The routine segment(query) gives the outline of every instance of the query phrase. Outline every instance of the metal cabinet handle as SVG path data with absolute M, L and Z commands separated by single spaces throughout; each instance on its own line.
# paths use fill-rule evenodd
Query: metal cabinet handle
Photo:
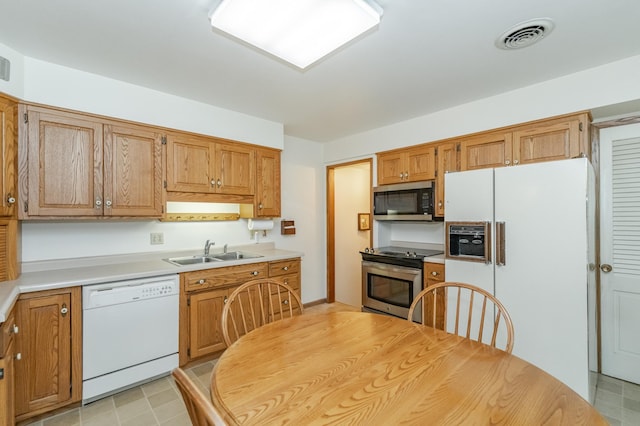
M 613 268 L 612 267 L 610 264 L 602 264 L 600 267 L 600 270 L 601 268 L 602 272 L 607 273 L 611 272 Z
M 14 197 L 10 194 L 8 194 L 7 201 L 8 204 L 14 204 L 16 201 L 15 197 Z
M 102 201 L 100 199 L 96 199 L 95 204 L 96 208 L 98 208 L 102 206 Z
M 61 309 L 60 312 L 63 317 L 68 313 L 68 309 L 66 305 L 67 304 L 63 304 Z
M 106 200 L 105 204 L 107 208 L 110 208 L 112 205 L 112 201 L 110 200 Z

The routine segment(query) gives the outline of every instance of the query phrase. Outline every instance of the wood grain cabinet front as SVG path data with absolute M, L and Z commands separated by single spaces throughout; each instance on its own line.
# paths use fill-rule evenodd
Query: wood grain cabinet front
M 215 138 L 175 133 L 167 135 L 167 191 L 176 192 L 233 195 L 248 195 L 253 196 L 255 191 L 255 149 L 250 146 Z
M 181 274 L 180 331 L 180 339 L 179 362 L 181 366 L 199 358 L 212 355 L 226 348 L 222 333 L 221 318 L 222 310 L 230 294 L 240 285 L 254 279 L 273 277 L 280 279 L 289 285 L 300 295 L 300 258 L 293 258 L 280 261 L 262 262 L 189 272 Z M 288 303 L 284 297 L 282 303 Z
M 82 371 L 82 334 L 81 287 L 73 287 L 64 289 L 22 294 L 16 304 L 16 322 L 19 332 L 15 337 L 15 351 L 21 355 L 15 362 L 15 408 L 16 420 L 19 421 L 77 402 L 81 401 Z
M 432 285 L 445 281 L 445 265 L 441 263 L 424 262 L 424 271 L 423 286 L 426 288 Z M 436 303 L 437 307 L 436 311 L 438 314 L 435 323 L 435 328 L 444 329 L 444 319 L 446 314 L 444 309 L 445 301 L 444 293 L 439 293 L 436 298 Z M 423 324 L 434 327 L 433 316 L 433 296 L 429 295 L 426 302 L 426 307 L 423 311 L 424 318 Z
M 28 105 L 20 105 L 20 111 L 23 118 L 19 147 L 19 185 L 22 204 L 19 215 L 20 219 L 32 219 L 42 217 L 153 217 L 161 217 L 163 211 L 162 198 L 163 155 L 161 135 L 152 128 L 142 126 L 109 123 L 90 116 Z
M 0 171 L 0 217 L 13 218 L 17 218 L 17 163 L 17 112 L 18 108 L 16 102 L 9 98 L 0 95 L 0 161 L 2 168 Z
M 435 147 L 428 145 L 422 145 L 420 146 L 380 153 L 377 154 L 377 175 L 378 185 L 412 182 L 435 179 Z
M 15 323 L 15 318 L 14 311 L 11 310 L 4 323 L 0 324 L 0 426 L 10 426 L 15 424 L 15 401 L 14 385 L 15 381 L 14 366 L 14 360 L 16 355 L 14 349 L 14 335 L 18 333 L 18 328 Z

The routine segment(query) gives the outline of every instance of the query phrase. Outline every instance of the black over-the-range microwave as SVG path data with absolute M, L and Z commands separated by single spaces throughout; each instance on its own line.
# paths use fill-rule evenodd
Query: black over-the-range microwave
M 404 183 L 380 186 L 373 188 L 373 207 L 374 213 L 373 217 L 375 220 L 400 221 L 433 221 L 434 206 L 433 181 L 422 181 L 420 182 Z

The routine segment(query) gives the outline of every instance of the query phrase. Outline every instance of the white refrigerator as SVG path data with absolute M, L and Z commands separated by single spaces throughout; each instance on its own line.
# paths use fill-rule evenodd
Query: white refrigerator
M 544 370 L 566 384 L 588 401 L 593 402 L 595 391 L 596 349 L 595 254 L 595 181 L 592 166 L 586 158 L 580 158 L 518 166 L 450 173 L 445 176 L 445 221 L 470 221 L 489 222 L 491 260 L 487 262 L 474 262 L 445 257 L 445 280 L 471 283 L 491 292 L 503 303 L 511 316 L 514 327 L 514 354 Z M 504 265 L 496 264 L 496 222 L 504 222 Z

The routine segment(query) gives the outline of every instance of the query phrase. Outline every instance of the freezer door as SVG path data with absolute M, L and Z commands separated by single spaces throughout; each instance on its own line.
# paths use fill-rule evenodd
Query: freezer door
M 495 266 L 495 295 L 505 306 L 513 320 L 515 336 L 513 353 L 538 366 L 567 384 L 588 400 L 588 364 L 587 279 L 588 263 L 587 250 L 587 159 L 574 159 L 495 169 L 495 222 L 505 222 L 504 233 L 505 264 Z

